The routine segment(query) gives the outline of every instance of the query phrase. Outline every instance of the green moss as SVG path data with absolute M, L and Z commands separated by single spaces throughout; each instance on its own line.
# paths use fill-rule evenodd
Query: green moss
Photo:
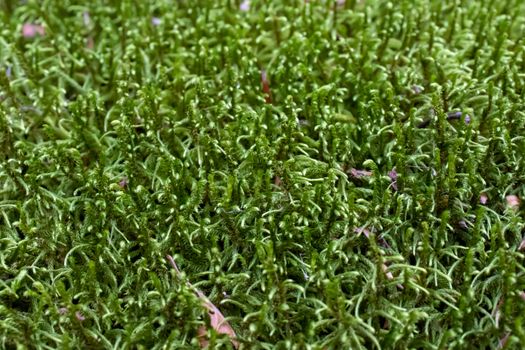
M 248 11 L 241 10 L 241 1 L 92 1 L 88 3 L 69 1 L 2 1 L 0 40 L 0 348 L 40 349 L 99 348 L 160 349 L 198 347 L 197 330 L 209 321 L 198 297 L 171 269 L 164 256 L 173 255 L 185 278 L 205 293 L 229 320 L 243 348 L 328 348 L 443 349 L 496 348 L 505 337 L 507 348 L 517 348 L 524 340 L 524 299 L 523 206 L 514 206 L 510 195 L 525 198 L 524 46 L 525 4 L 520 0 L 474 1 L 251 1 Z M 211 334 L 212 347 L 232 345 L 227 337 Z M 23 24 L 43 25 L 30 37 L 23 37 Z

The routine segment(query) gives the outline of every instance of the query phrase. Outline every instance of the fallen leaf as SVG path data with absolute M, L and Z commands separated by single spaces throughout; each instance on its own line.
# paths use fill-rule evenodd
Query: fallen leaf
M 161 19 L 157 17 L 152 17 L 151 21 L 152 25 L 157 26 L 159 26 L 161 23 Z
M 525 238 L 523 238 L 518 248 L 519 251 L 520 249 L 520 251 L 524 249 L 525 249 Z
M 43 36 L 45 35 L 45 30 L 44 26 L 36 24 L 29 23 L 25 23 L 22 28 L 22 35 L 26 38 L 32 38 L 38 35 Z
M 500 308 L 503 303 L 504 299 L 502 298 L 498 303 L 492 315 L 494 317 L 495 323 L 496 328 L 499 328 L 499 322 L 501 315 Z
M 392 188 L 396 191 L 398 190 L 397 183 L 397 176 L 398 176 L 397 172 L 394 167 L 391 171 L 389 171 L 388 175 L 391 180 Z
M 447 119 L 450 120 L 457 119 L 461 119 L 461 118 L 463 114 L 461 111 L 456 111 L 458 112 L 449 112 L 447 115 Z M 472 118 L 468 115 L 465 115 L 465 123 L 468 124 L 470 123 L 471 119 Z
M 386 264 L 382 264 L 382 270 L 385 274 L 388 280 L 393 280 L 394 278 L 393 274 L 392 273 L 388 271 L 388 268 Z M 400 289 L 404 289 L 404 288 L 401 284 L 397 284 L 397 288 Z
M 265 94 L 265 99 L 266 103 L 271 103 L 272 101 L 271 92 L 268 79 L 267 78 L 267 74 L 265 70 L 261 70 L 261 75 L 262 89 Z
M 250 1 L 248 0 L 244 0 L 240 5 L 239 7 L 240 11 L 246 12 L 250 10 Z
M 504 348 L 506 344 L 511 333 L 509 332 L 507 333 L 506 334 L 506 335 L 499 340 L 498 349 L 500 349 Z
M 393 280 L 394 278 L 392 273 L 388 271 L 388 268 L 385 263 L 384 265 L 383 263 L 382 268 L 382 269 L 386 276 L 388 280 Z
M 75 318 L 79 321 L 81 322 L 85 320 L 85 316 L 79 311 L 76 311 L 75 314 Z M 66 315 L 69 311 L 70 310 L 66 307 L 62 307 L 58 309 L 58 313 L 61 315 Z
M 196 294 L 201 300 L 202 305 L 207 309 L 210 320 L 210 324 L 217 333 L 226 335 L 230 338 L 234 348 L 238 348 L 239 344 L 236 338 L 236 334 L 232 327 L 226 320 L 224 316 L 216 306 L 205 296 L 203 292 L 196 288 L 188 281 L 187 284 L 190 288 L 194 290 Z M 202 348 L 208 347 L 209 343 L 207 337 L 207 331 L 205 326 L 200 326 L 197 332 L 200 344 Z M 180 278 L 183 276 L 171 255 L 167 255 L 168 260 Z
M 86 40 L 86 48 L 91 49 L 95 48 L 94 47 L 94 39 L 92 37 L 88 37 Z
M 355 229 L 354 227 L 354 232 L 360 234 L 364 234 L 368 239 L 371 233 L 372 232 L 365 227 L 356 227 Z
M 128 179 L 127 177 L 123 177 L 119 182 L 119 186 L 122 188 L 126 187 L 128 183 Z
M 484 193 L 481 193 L 479 200 L 481 204 L 485 205 L 486 204 L 488 200 L 488 196 Z
M 76 313 L 75 311 L 75 316 L 77 320 L 82 322 L 83 320 L 84 322 L 85 318 L 78 310 Z
M 417 85 L 413 85 L 412 88 L 413 93 L 417 95 L 423 92 L 423 87 Z
M 368 177 L 372 176 L 373 173 L 370 171 L 351 168 L 350 171 L 351 176 L 352 176 L 355 178 L 359 178 Z
M 513 209 L 517 209 L 520 205 L 520 200 L 518 196 L 514 195 L 507 195 L 506 198 L 507 205 Z
M 83 20 L 84 26 L 89 27 L 90 23 L 91 25 L 91 20 L 89 12 L 85 11 L 84 13 L 83 11 Z

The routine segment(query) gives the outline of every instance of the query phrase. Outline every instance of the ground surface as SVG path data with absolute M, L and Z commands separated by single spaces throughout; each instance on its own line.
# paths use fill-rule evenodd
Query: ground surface
M 525 340 L 525 282 L 523 228 L 525 185 L 525 93 L 524 4 L 521 0 L 495 1 L 242 1 L 94 1 L 86 2 L 64 1 L 2 1 L 0 38 L 0 348 L 182 349 L 199 347 L 210 341 L 210 347 L 325 349 L 415 349 L 520 348 Z M 217 324 L 218 313 L 208 315 L 215 306 L 230 323 Z M 165 258 L 172 255 L 180 273 Z

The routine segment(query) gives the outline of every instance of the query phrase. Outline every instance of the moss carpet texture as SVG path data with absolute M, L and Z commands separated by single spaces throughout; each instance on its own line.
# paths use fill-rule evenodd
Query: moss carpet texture
M 524 238 L 525 158 L 525 2 L 520 0 L 278 1 L 247 0 L 71 1 L 1 1 L 0 9 L 0 349 L 190 349 L 195 348 L 294 349 L 522 349 L 525 339 L 525 242 Z

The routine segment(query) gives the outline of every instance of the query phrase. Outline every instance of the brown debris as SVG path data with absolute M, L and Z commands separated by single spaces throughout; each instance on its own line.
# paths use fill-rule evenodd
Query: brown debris
M 226 320 L 224 316 L 216 306 L 205 296 L 203 292 L 196 288 L 188 281 L 187 285 L 194 290 L 196 294 L 201 300 L 202 305 L 207 309 L 210 320 L 210 324 L 217 333 L 226 335 L 230 338 L 234 348 L 238 348 L 239 344 L 236 338 L 236 334 L 232 327 Z M 209 341 L 207 338 L 207 331 L 205 326 L 199 326 L 198 333 L 199 342 L 202 348 L 208 347 Z M 167 259 L 175 270 L 178 276 L 181 277 L 182 275 L 172 256 L 167 255 Z

